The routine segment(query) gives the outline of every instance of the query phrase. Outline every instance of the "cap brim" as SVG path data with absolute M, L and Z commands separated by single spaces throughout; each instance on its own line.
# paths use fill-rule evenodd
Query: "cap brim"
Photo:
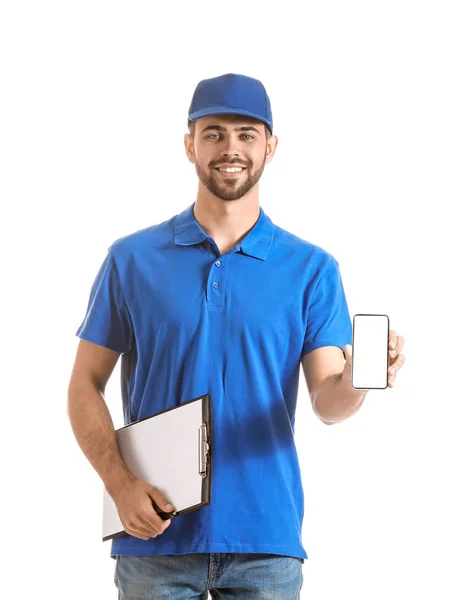
M 191 120 L 195 120 L 206 116 L 218 114 L 240 114 L 240 115 L 252 117 L 267 124 L 272 134 L 272 127 L 269 121 L 258 115 L 249 111 L 242 110 L 229 107 L 217 106 L 212 107 L 208 107 L 190 114 L 188 117 Z

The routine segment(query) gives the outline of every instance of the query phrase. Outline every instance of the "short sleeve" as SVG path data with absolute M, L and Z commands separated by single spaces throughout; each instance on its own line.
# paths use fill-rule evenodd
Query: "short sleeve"
M 348 308 L 338 263 L 336 260 L 322 274 L 308 302 L 308 314 L 302 355 L 323 346 L 339 346 L 343 352 L 345 344 L 352 344 L 352 324 Z
M 97 274 L 91 290 L 85 318 L 75 334 L 82 339 L 101 345 L 120 353 L 128 352 L 132 348 L 133 338 L 133 330 L 130 315 L 123 295 L 116 264 L 110 246 L 108 253 Z

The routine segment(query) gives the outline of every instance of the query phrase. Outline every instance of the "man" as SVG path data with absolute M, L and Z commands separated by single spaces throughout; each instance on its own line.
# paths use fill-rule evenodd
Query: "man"
M 265 599 L 298 599 L 303 580 L 302 565 L 307 555 L 301 543 L 304 500 L 294 436 L 295 412 L 301 363 L 315 413 L 325 423 L 341 422 L 359 409 L 367 393 L 351 387 L 351 324 L 337 260 L 326 251 L 276 226 L 259 205 L 259 180 L 276 149 L 270 101 L 260 80 L 231 73 L 201 81 L 194 92 L 184 141 L 187 157 L 195 166 L 199 181 L 196 202 L 171 219 L 118 239 L 111 246 L 93 286 L 85 318 L 77 332 L 80 341 L 69 388 L 68 412 L 77 440 L 113 498 L 127 535 L 112 540 L 111 556 L 116 559 L 115 582 L 122 599 L 161 598 L 172 600 L 214 597 Z M 121 354 L 123 416 L 127 424 L 211 392 L 214 446 L 211 505 L 163 522 L 154 511 L 152 500 L 164 511 L 176 510 L 156 487 L 136 479 L 126 468 L 118 452 L 113 425 L 104 400 L 104 388 Z M 390 340 L 396 347 L 395 369 L 399 369 L 405 357 L 399 356 L 404 340 L 393 331 Z

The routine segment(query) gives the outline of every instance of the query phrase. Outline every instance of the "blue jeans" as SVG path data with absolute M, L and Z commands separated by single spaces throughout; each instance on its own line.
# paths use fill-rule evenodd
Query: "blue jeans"
M 250 553 L 194 553 L 176 555 L 136 556 L 116 555 L 114 582 L 119 591 L 118 600 L 206 600 L 210 598 L 224 600 L 299 600 L 303 579 L 302 568 L 303 562 L 301 558 L 270 554 Z

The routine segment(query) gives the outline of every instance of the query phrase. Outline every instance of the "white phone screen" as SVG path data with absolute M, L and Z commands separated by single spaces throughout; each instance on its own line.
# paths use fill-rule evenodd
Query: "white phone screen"
M 355 314 L 353 320 L 352 361 L 352 387 L 358 389 L 385 389 L 388 385 L 388 352 L 389 330 L 389 319 L 387 315 L 369 314 Z

